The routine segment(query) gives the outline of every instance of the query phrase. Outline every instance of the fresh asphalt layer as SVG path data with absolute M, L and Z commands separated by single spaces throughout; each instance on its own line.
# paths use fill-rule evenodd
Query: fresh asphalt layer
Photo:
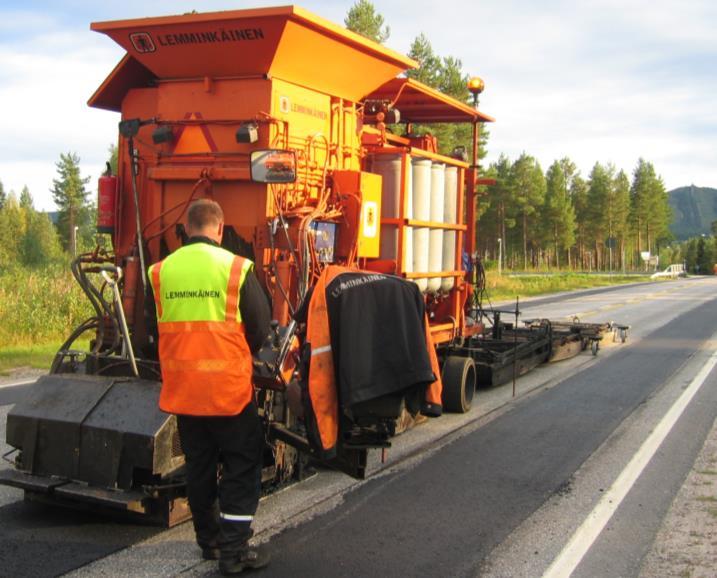
M 0 485 L 0 576 L 41 578 L 57 576 L 123 549 L 161 532 L 162 529 L 110 520 L 96 515 L 90 511 L 84 512 L 24 502 L 22 490 Z M 30 384 L 0 388 L 0 451 L 3 455 L 11 449 L 5 443 L 6 416 L 10 406 L 24 397 L 29 390 Z M 5 461 L 0 461 L 0 470 L 13 467 Z
M 510 410 L 481 428 L 464 436 L 409 469 L 378 476 L 346 496 L 342 506 L 288 531 L 272 540 L 273 562 L 260 576 L 363 576 L 379 573 L 383 576 L 476 576 L 485 557 L 553 494 L 569 490 L 571 476 L 629 414 L 646 401 L 712 335 L 717 324 L 717 299 L 699 306 L 647 336 L 631 348 L 615 352 L 602 363 L 596 364 L 548 389 L 516 402 Z

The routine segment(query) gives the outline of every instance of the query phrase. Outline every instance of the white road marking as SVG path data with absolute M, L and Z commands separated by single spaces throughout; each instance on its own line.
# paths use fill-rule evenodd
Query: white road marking
M 0 389 L 5 388 L 12 387 L 29 384 L 33 383 L 37 381 L 37 378 L 31 378 L 33 379 L 28 379 L 15 382 L 5 383 L 0 383 Z
M 714 352 L 689 385 L 671 407 L 616 480 L 574 534 L 571 539 L 543 575 L 543 578 L 568 578 L 572 574 L 611 518 L 621 503 L 661 445 L 692 399 L 699 390 L 712 370 L 717 364 L 717 352 Z

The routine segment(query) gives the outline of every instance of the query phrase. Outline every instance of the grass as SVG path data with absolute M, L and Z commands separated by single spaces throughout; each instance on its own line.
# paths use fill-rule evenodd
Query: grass
M 649 276 L 621 275 L 594 275 L 574 273 L 559 273 L 544 275 L 499 275 L 494 271 L 488 271 L 486 278 L 486 288 L 489 298 L 493 301 L 505 300 L 533 296 L 599 287 L 639 282 L 649 281 Z
M 67 265 L 57 265 L 38 270 L 18 268 L 0 271 L 0 373 L 6 373 L 12 368 L 26 366 L 43 369 L 48 368 L 57 349 L 74 328 L 91 315 L 91 309 L 88 301 L 73 278 Z M 606 276 L 571 273 L 558 273 L 547 275 L 498 275 L 496 271 L 487 271 L 486 285 L 489 298 L 493 301 L 514 299 L 518 296 L 523 297 L 648 280 L 648 276 Z
M 18 267 L 0 271 L 0 373 L 6 373 L 12 368 L 26 366 L 43 369 L 48 368 L 56 351 L 75 327 L 91 315 L 91 306 L 69 271 L 69 267 L 61 264 L 40 269 L 26 269 Z
M 11 370 L 18 367 L 27 367 L 39 369 L 48 369 L 61 343 L 50 342 L 37 345 L 21 346 L 14 346 L 3 348 L 0 352 L 0 375 L 8 375 Z

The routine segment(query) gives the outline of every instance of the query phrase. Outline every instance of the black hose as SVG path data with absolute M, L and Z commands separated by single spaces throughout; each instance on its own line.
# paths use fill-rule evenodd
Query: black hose
M 112 305 L 105 300 L 101 292 L 89 281 L 84 270 L 81 265 L 84 254 L 73 261 L 71 269 L 76 280 L 87 296 L 95 310 L 99 325 L 98 330 L 98 337 L 92 351 L 93 354 L 97 354 L 102 346 L 104 339 L 104 324 L 101 320 L 106 316 L 113 322 L 114 336 L 113 343 L 109 350 L 116 351 L 120 345 L 120 329 L 116 317 L 112 309 Z
M 87 331 L 92 330 L 97 330 L 98 326 L 98 320 L 95 316 L 86 320 L 75 329 L 59 349 L 54 358 L 49 371 L 50 374 L 58 373 L 60 367 L 65 358 L 70 347 L 78 337 Z

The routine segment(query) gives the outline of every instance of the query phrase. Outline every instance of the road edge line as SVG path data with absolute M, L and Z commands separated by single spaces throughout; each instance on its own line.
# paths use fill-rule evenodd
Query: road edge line
M 697 374 L 680 396 L 665 414 L 653 431 L 643 443 L 627 465 L 573 535 L 566 545 L 544 573 L 542 578 L 569 578 L 601 533 L 615 512 L 640 476 L 687 407 L 717 364 L 717 352 L 713 352 Z

